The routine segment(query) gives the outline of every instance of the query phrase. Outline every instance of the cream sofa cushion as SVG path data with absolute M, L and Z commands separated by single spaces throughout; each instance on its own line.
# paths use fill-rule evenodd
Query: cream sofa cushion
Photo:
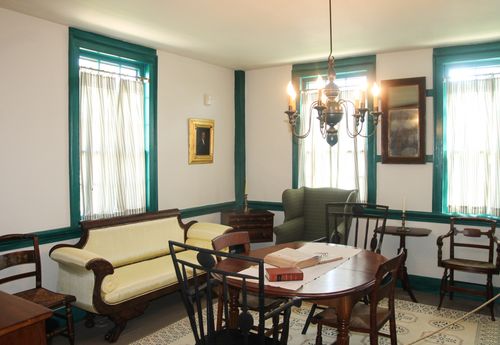
M 180 242 L 184 242 L 184 230 L 180 226 L 176 217 L 159 219 L 98 229 L 90 231 L 88 240 L 84 248 L 87 250 L 105 258 L 116 268 L 122 266 L 156 257 L 162 256 L 169 253 L 168 241 L 172 240 Z
M 103 286 L 101 293 L 104 302 L 110 304 L 117 304 L 122 302 L 177 283 L 177 279 L 172 259 L 169 255 L 116 268 L 114 274 L 107 277 L 107 282 Z M 181 259 L 187 260 L 191 262 L 197 262 L 196 256 L 196 252 L 191 251 L 177 252 L 177 256 Z

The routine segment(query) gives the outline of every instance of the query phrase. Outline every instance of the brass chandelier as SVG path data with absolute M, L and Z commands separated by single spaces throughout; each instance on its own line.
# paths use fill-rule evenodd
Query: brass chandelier
M 342 119 L 344 114 L 348 114 L 348 109 L 349 103 L 355 109 L 352 115 L 353 129 L 348 125 L 350 121 L 346 121 L 347 133 L 349 137 L 353 138 L 357 136 L 368 137 L 375 133 L 381 114 L 380 89 L 375 82 L 372 88 L 373 100 L 373 110 L 368 108 L 366 96 L 366 90 L 357 90 L 354 103 L 340 98 L 340 89 L 335 82 L 336 74 L 334 67 L 335 60 L 332 54 L 332 0 L 329 0 L 330 46 L 330 50 L 328 58 L 328 79 L 325 86 L 321 76 L 319 75 L 316 83 L 318 92 L 318 96 L 317 100 L 313 102 L 310 108 L 310 112 L 308 129 L 302 133 L 298 132 L 298 122 L 297 120 L 300 116 L 296 109 L 296 93 L 291 82 L 288 85 L 289 104 L 286 112 L 292 130 L 293 136 L 297 138 L 302 139 L 310 135 L 312 114 L 313 108 L 317 111 L 320 129 L 322 135 L 326 140 L 330 146 L 334 146 L 338 141 L 338 130 L 337 125 Z M 372 120 L 373 125 L 370 133 L 364 134 L 362 132 L 366 119 Z

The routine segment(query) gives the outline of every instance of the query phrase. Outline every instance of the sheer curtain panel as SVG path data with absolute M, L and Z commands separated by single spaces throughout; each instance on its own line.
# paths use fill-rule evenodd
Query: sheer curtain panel
M 499 179 L 500 169 L 500 80 L 498 76 L 491 75 L 463 80 L 451 80 L 446 82 L 445 87 L 447 100 L 446 105 L 446 152 L 448 176 L 447 191 L 448 211 L 470 214 L 484 214 L 500 216 L 500 183 Z
M 83 220 L 102 218 L 137 213 L 145 211 L 145 163 L 144 120 L 144 85 L 142 80 L 111 75 L 102 74 L 81 70 L 80 75 L 80 182 L 81 214 Z

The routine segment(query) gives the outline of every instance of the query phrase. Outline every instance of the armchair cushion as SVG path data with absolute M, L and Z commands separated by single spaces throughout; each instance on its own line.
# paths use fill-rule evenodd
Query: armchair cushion
M 325 204 L 331 202 L 355 202 L 357 199 L 357 190 L 346 190 L 334 188 L 316 188 L 302 187 L 298 189 L 289 189 L 284 191 L 282 197 L 285 220 L 283 224 L 275 227 L 274 231 L 276 235 L 276 244 L 300 240 L 311 241 L 326 236 L 326 211 Z

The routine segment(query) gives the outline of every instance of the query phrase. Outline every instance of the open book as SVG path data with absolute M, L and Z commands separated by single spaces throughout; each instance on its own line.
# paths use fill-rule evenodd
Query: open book
M 312 266 L 319 264 L 330 262 L 342 259 L 342 257 L 330 257 L 324 253 L 313 253 L 313 254 L 297 249 L 288 248 L 285 248 L 269 254 L 264 257 L 264 262 L 271 265 L 278 267 L 291 267 L 304 268 Z

